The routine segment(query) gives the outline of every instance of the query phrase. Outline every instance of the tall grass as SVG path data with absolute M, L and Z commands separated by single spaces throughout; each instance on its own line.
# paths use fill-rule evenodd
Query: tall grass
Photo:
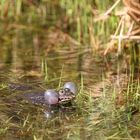
M 104 21 L 94 22 L 94 18 L 105 12 L 112 5 L 115 0 L 111 1 L 109 0 L 103 1 L 99 0 L 76 0 L 72 1 L 64 0 L 57 0 L 53 1 L 49 0 L 33 1 L 24 0 L 26 1 L 20 0 L 12 1 L 12 2 L 8 0 L 1 0 L 0 3 L 0 11 L 1 19 L 11 20 L 11 22 L 21 21 L 21 23 L 30 23 L 33 25 L 35 24 L 40 26 L 41 27 L 40 25 L 47 25 L 51 23 L 49 20 L 53 20 L 59 18 L 64 18 L 60 15 L 64 12 L 68 20 L 66 24 L 70 24 L 72 31 L 69 32 L 71 32 L 73 37 L 79 41 L 81 43 L 87 44 L 92 44 L 93 40 L 96 41 L 94 42 L 99 41 L 99 43 L 103 43 L 107 42 L 110 35 L 114 30 L 116 27 L 118 22 L 118 18 L 114 16 L 111 16 L 108 20 Z M 96 45 L 96 43 L 93 44 Z
M 76 24 L 76 29 L 77 29 L 75 33 L 76 38 L 82 43 L 86 43 L 93 40 L 90 39 L 93 38 L 94 38 L 94 40 L 98 39 L 98 41 L 101 40 L 103 41 L 99 43 L 102 43 L 107 42 L 110 35 L 115 29 L 117 27 L 118 19 L 117 17 L 113 16 L 111 16 L 108 20 L 104 21 L 102 21 L 94 22 L 94 18 L 99 16 L 99 15 L 104 13 L 113 3 L 115 1 L 108 1 L 110 0 L 103 1 L 99 0 L 101 1 L 95 0 L 96 1 L 86 0 L 88 1 L 82 0 L 77 0 L 73 1 L 61 0 L 60 5 L 61 3 L 62 9 L 63 7 L 66 11 L 67 16 L 69 17 L 71 22 L 73 22 L 73 24 Z M 89 44 L 91 44 L 90 42 Z

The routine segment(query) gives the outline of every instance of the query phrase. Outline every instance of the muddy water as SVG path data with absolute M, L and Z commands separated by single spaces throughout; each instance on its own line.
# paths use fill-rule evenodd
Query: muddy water
M 115 72 L 120 72 L 115 69 L 120 69 L 124 68 L 124 62 L 119 66 L 114 63 L 116 58 L 105 58 L 92 53 L 91 49 L 85 49 L 81 46 L 73 42 L 71 46 L 66 45 L 61 41 L 61 43 L 55 42 L 55 47 L 53 43 L 54 40 L 49 41 L 49 40 L 46 41 L 46 45 L 39 41 L 39 38 L 36 34 L 32 39 L 27 37 L 23 38 L 18 32 L 14 38 L 10 39 L 8 43 L 2 42 L 0 49 L 0 83 L 1 87 L 0 92 L 0 123 L 1 125 L 0 132 L 3 139 L 9 139 L 13 140 L 20 139 L 38 139 L 36 138 L 45 139 L 89 139 L 95 138 L 99 139 L 103 137 L 104 133 L 101 135 L 97 134 L 93 135 L 92 132 L 94 127 L 100 121 L 95 119 L 99 117 L 100 108 L 104 105 L 99 104 L 97 98 L 102 97 L 102 92 L 103 84 L 100 84 L 103 79 L 110 73 Z M 72 81 L 76 83 L 79 89 L 79 93 L 83 94 L 83 98 L 78 103 L 74 102 L 74 109 L 66 110 L 57 110 L 50 119 L 46 118 L 46 107 L 39 106 L 28 103 L 20 98 L 18 98 L 19 95 L 27 92 L 28 90 L 34 92 L 44 90 L 50 88 L 54 88 L 56 89 L 62 86 L 66 81 Z M 14 83 L 32 87 L 32 89 L 23 90 L 19 90 L 9 89 L 8 86 L 9 83 Z M 90 102 L 86 102 L 88 95 L 92 97 Z M 48 39 L 52 35 L 48 35 Z M 97 102 L 99 106 L 96 105 L 96 100 Z M 93 122 L 90 124 L 91 120 Z

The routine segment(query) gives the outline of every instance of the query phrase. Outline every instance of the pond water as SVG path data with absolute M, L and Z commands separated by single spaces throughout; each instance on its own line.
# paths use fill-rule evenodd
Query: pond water
M 124 59 L 118 63 L 116 63 L 118 57 L 112 56 L 106 57 L 92 52 L 91 48 L 86 48 L 86 49 L 58 30 L 47 33 L 45 37 L 40 36 L 36 33 L 31 35 L 27 32 L 15 30 L 15 35 L 1 43 L 0 52 L 0 123 L 1 127 L 0 130 L 1 138 L 4 140 L 35 139 L 33 140 L 40 139 L 75 139 L 79 140 L 92 139 L 105 139 L 117 132 L 120 133 L 122 127 L 115 124 L 115 114 L 112 113 L 114 106 L 111 101 L 115 95 L 111 96 L 109 95 L 112 94 L 116 84 L 118 90 L 120 83 L 118 74 L 126 76 L 126 70 L 127 64 Z M 75 82 L 78 88 L 78 95 L 72 106 L 67 109 L 59 109 L 54 113 L 52 117 L 48 119 L 46 116 L 46 109 L 44 106 L 31 104 L 22 99 L 17 98 L 21 94 L 26 94 L 27 90 L 15 90 L 8 87 L 9 83 L 15 83 L 20 85 L 31 86 L 30 91 L 34 92 L 48 89 L 49 88 L 57 89 L 63 86 L 66 81 L 71 81 Z M 69 39 L 65 41 L 64 35 Z M 127 136 L 125 132 L 120 135 Z M 118 80 L 112 80 L 117 76 Z M 110 84 L 112 81 L 113 87 L 111 88 Z M 114 131 L 110 132 L 113 127 Z M 123 123 L 126 123 L 125 118 Z M 69 41 L 69 44 L 65 43 Z M 111 116 L 112 120 L 109 120 Z M 112 77 L 111 79 L 107 77 Z

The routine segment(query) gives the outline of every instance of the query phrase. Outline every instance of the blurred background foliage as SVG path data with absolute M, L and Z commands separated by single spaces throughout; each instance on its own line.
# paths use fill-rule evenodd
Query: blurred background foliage
M 74 39 L 83 44 L 88 44 L 87 46 L 91 45 L 94 49 L 99 47 L 99 45 L 107 43 L 110 39 L 110 35 L 114 32 L 118 25 L 118 23 L 120 19 L 119 17 L 115 16 L 115 12 L 124 6 L 122 5 L 121 1 L 118 7 L 113 10 L 113 11 L 110 17 L 106 20 L 102 20 L 96 21 L 96 19 L 115 3 L 115 0 L 104 0 L 106 1 L 98 0 L 72 0 L 70 1 L 64 0 L 13 0 L 1 0 L 0 3 L 0 22 L 1 26 L 0 30 L 1 34 L 1 39 L 6 30 L 7 31 L 12 31 L 8 29 L 14 28 L 15 29 L 20 28 L 28 30 L 38 31 L 42 31 L 46 28 L 52 27 L 56 27 L 72 36 Z

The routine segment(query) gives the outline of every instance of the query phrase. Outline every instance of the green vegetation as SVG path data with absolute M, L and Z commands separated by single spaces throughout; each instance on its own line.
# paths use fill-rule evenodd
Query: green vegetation
M 0 63 L 0 135 L 0 139 L 21 139 L 46 140 L 56 139 L 79 140 L 93 139 L 102 140 L 119 140 L 123 139 L 128 140 L 135 139 L 139 139 L 140 121 L 139 122 L 140 94 L 139 69 L 140 64 L 139 55 L 140 45 L 135 41 L 121 39 L 121 33 L 127 34 L 129 28 L 121 22 L 123 16 L 117 14 L 125 7 L 121 1 L 111 12 L 108 11 L 117 0 L 30 0 L 1 0 L 0 3 Z M 17 96 L 27 91 L 18 91 L 9 89 L 7 84 L 12 82 L 31 85 L 36 88 L 32 90 L 42 90 L 50 88 L 60 89 L 66 81 L 74 81 L 78 87 L 78 94 L 76 98 L 69 110 L 60 110 L 55 112 L 51 119 L 46 118 L 47 114 L 45 106 L 29 104 L 25 101 L 18 98 Z M 114 35 L 115 40 L 111 39 L 111 35 Z M 121 50 L 121 55 L 116 55 Z
M 2 19 L 3 23 L 5 20 L 12 24 L 16 24 L 14 28 L 30 30 L 36 30 L 34 31 L 40 30 L 44 28 L 44 26 L 50 25 L 63 27 L 64 26 L 70 26 L 70 30 L 71 29 L 69 33 L 77 40 L 81 43 L 87 44 L 89 41 L 91 45 L 95 45 L 93 41 L 93 39 L 96 41 L 99 43 L 107 43 L 109 40 L 110 35 L 113 33 L 116 28 L 117 27 L 119 18 L 118 18 L 113 15 L 105 21 L 99 21 L 95 22 L 95 17 L 96 19 L 99 15 L 104 13 L 114 2 L 114 1 L 111 2 L 108 0 L 102 2 L 98 1 L 93 1 L 89 0 L 87 1 L 83 0 L 79 1 L 78 0 L 72 1 L 62 0 L 58 1 L 56 0 L 52 2 L 53 1 L 45 0 L 39 1 L 19 0 L 11 2 L 12 1 L 6 0 L 2 0 L 0 4 L 1 21 Z M 101 38 L 102 38 L 102 42 L 98 42 L 100 39 Z M 60 21 L 60 25 L 57 25 L 59 21 Z M 63 25 L 63 23 L 65 24 L 67 25 Z M 109 29 L 108 27 L 109 24 Z

